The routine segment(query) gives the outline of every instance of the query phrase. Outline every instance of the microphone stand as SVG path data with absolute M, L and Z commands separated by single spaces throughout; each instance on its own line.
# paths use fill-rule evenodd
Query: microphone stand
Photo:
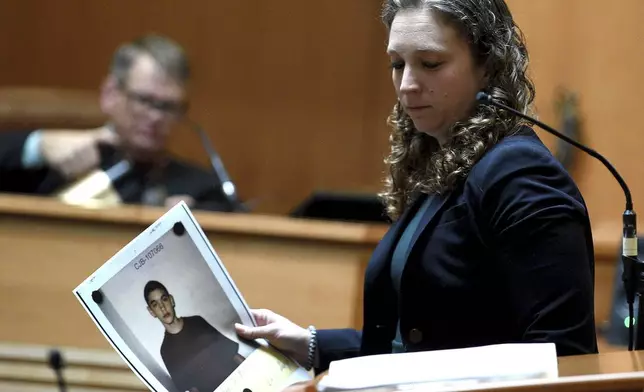
M 239 201 L 236 191 L 236 187 L 225 170 L 222 160 L 215 150 L 207 134 L 201 126 L 195 122 L 188 119 L 186 119 L 188 123 L 192 128 L 200 136 L 202 144 L 208 155 L 215 175 L 220 185 L 221 190 L 232 210 L 233 211 L 247 211 L 247 207 Z
M 62 373 L 62 369 L 64 365 L 61 353 L 57 350 L 51 350 L 49 354 L 49 365 L 54 371 L 56 375 L 57 380 L 58 388 L 60 392 L 65 392 L 66 390 L 65 382 Z
M 623 215 L 622 252 L 621 258 L 624 266 L 622 277 L 629 307 L 629 351 L 644 349 L 644 323 L 639 322 L 644 319 L 644 309 L 640 304 L 638 308 L 637 323 L 634 318 L 634 305 L 635 295 L 641 297 L 644 292 L 643 263 L 638 258 L 636 222 L 636 214 L 633 208 L 631 193 L 626 183 L 621 176 L 608 160 L 596 151 L 585 146 L 570 138 L 551 127 L 519 111 L 493 100 L 492 96 L 482 92 L 476 94 L 477 101 L 489 104 L 513 114 L 539 126 L 539 127 L 578 148 L 600 161 L 611 173 L 618 182 L 624 193 L 626 201 Z M 637 330 L 634 337 L 633 324 Z

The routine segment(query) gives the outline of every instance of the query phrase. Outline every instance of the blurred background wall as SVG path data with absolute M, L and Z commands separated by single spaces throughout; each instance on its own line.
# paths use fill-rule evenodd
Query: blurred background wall
M 167 34 L 185 46 L 194 66 L 190 116 L 206 128 L 243 198 L 255 202 L 255 212 L 285 215 L 315 190 L 374 191 L 380 190 L 389 133 L 385 121 L 394 102 L 385 48 L 385 31 L 378 19 L 380 1 L 362 0 L 304 2 L 291 0 L 214 1 L 210 0 L 170 1 L 17 0 L 0 2 L 0 54 L 0 86 L 49 86 L 97 90 L 107 70 L 110 55 L 119 43 L 150 31 Z M 636 208 L 644 204 L 641 157 L 644 146 L 639 109 L 644 81 L 637 72 L 644 68 L 644 51 L 640 50 L 644 32 L 641 26 L 644 4 L 641 0 L 621 0 L 610 7 L 601 0 L 509 0 L 510 5 L 527 38 L 532 60 L 532 72 L 537 88 L 537 109 L 541 118 L 556 127 L 561 125 L 555 109 L 558 90 L 565 89 L 578 95 L 582 140 L 606 155 L 623 174 L 632 189 Z M 600 163 L 578 154 L 571 169 L 589 204 L 596 235 L 619 236 L 623 199 L 621 190 Z M 181 156 L 207 166 L 208 161 L 196 135 L 186 128 L 175 131 L 171 148 Z M 557 150 L 555 139 L 541 132 L 548 146 Z

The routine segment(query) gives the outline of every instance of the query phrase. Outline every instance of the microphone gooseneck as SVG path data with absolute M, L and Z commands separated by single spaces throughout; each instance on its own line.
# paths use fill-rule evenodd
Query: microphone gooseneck
M 219 155 L 214 148 L 207 134 L 201 126 L 195 122 L 190 120 L 187 120 L 192 129 L 199 135 L 203 147 L 206 151 L 209 157 L 213 171 L 219 183 L 221 190 L 230 206 L 231 210 L 236 211 L 245 211 L 246 209 L 245 205 L 239 201 L 235 186 L 228 174 Z
M 508 106 L 494 100 L 492 96 L 484 92 L 478 92 L 475 97 L 478 102 L 491 105 L 534 123 L 546 131 L 567 142 L 600 161 L 611 173 L 620 185 L 625 196 L 625 210 L 623 214 L 622 253 L 622 261 L 624 265 L 623 280 L 629 307 L 629 351 L 633 350 L 634 345 L 633 326 L 635 322 L 633 306 L 636 294 L 640 295 L 643 290 L 640 280 L 642 264 L 638 259 L 636 220 L 636 214 L 633 208 L 631 192 L 623 178 L 609 161 L 596 151 L 570 138 L 544 123 Z M 637 332 L 635 350 L 644 349 L 644 324 L 638 322 L 643 319 L 644 312 L 640 306 L 638 310 L 637 325 Z
M 64 362 L 61 354 L 58 350 L 54 349 L 49 352 L 48 362 L 50 366 L 56 375 L 58 387 L 60 392 L 66 392 L 66 387 L 62 373 L 62 369 L 64 368 Z
M 616 179 L 622 188 L 626 199 L 626 210 L 632 210 L 633 208 L 631 193 L 626 183 L 618 172 L 608 160 L 596 151 L 570 138 L 562 133 L 547 125 L 515 109 L 509 107 L 492 99 L 490 95 L 480 91 L 476 96 L 477 101 L 490 104 L 536 124 L 540 127 L 580 149 L 602 162 L 608 169 Z

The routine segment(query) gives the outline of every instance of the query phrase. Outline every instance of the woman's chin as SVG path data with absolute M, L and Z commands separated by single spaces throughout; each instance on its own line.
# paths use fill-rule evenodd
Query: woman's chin
M 437 140 L 440 144 L 444 144 L 444 143 L 448 138 L 448 131 L 442 130 L 437 130 L 437 128 L 424 126 L 426 127 L 415 125 L 415 127 L 417 131 L 425 134 Z

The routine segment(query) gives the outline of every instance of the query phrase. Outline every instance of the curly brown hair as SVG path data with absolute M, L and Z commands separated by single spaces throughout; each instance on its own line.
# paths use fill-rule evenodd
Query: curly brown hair
M 487 105 L 475 106 L 470 117 L 452 125 L 448 142 L 442 148 L 433 137 L 416 130 L 412 121 L 398 101 L 387 120 L 392 129 L 390 137 L 391 150 L 385 161 L 388 167 L 388 174 L 385 180 L 385 190 L 380 194 L 386 205 L 387 213 L 391 219 L 397 219 L 418 193 L 441 194 L 454 188 L 465 178 L 472 167 L 488 150 L 502 138 L 515 132 L 524 121 L 506 112 Z M 381 17 L 383 22 L 389 30 L 396 14 L 401 9 L 414 8 L 435 11 L 449 23 L 457 28 L 469 42 L 475 61 L 484 67 L 490 79 L 486 90 L 495 100 L 524 113 L 530 113 L 535 93 L 534 86 L 527 73 L 529 59 L 523 34 L 514 21 L 510 11 L 504 0 L 384 0 Z

